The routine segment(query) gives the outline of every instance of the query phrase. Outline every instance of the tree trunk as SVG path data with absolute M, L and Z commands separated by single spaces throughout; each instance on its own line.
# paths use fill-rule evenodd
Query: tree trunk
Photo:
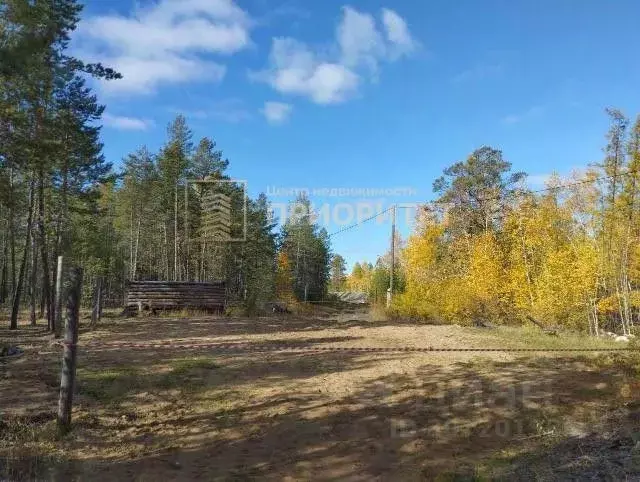
M 65 287 L 66 308 L 65 311 L 65 334 L 61 376 L 57 421 L 59 431 L 64 434 L 70 430 L 73 396 L 75 381 L 77 351 L 78 331 L 78 321 L 81 299 L 82 277 L 83 273 L 81 268 L 75 268 L 69 271 L 69 280 Z
M 103 283 L 103 279 L 101 276 L 97 276 L 96 283 L 93 301 L 92 314 L 91 323 L 91 327 L 93 330 L 101 319 L 102 309 Z
M 46 302 L 44 293 L 44 289 L 40 289 L 39 310 L 39 314 L 38 318 L 43 319 L 45 315 L 45 306 Z
M 32 226 L 34 206 L 34 182 L 32 178 L 30 182 L 29 193 L 29 207 L 27 223 L 27 228 L 25 238 L 25 242 L 22 261 L 20 267 L 17 283 L 13 293 L 12 308 L 10 325 L 10 329 L 13 330 L 17 329 L 18 325 L 18 318 L 22 292 L 30 245 L 30 238 Z
M 165 221 L 163 224 L 163 235 L 164 257 L 165 278 L 167 281 L 170 277 L 170 266 L 168 246 L 168 235 L 167 230 L 168 232 L 167 224 L 168 220 L 165 219 Z
M 129 235 L 129 277 L 131 280 L 135 279 L 134 270 L 134 263 L 133 259 L 134 255 L 133 228 L 134 220 L 133 222 L 134 214 L 133 203 L 131 206 L 130 218 Z
M 68 187 L 69 183 L 68 178 L 69 177 L 66 156 L 62 169 L 61 204 L 62 206 L 57 217 L 55 250 L 52 259 L 57 261 L 60 256 L 67 256 L 70 249 L 70 242 L 68 230 L 69 223 L 68 208 Z M 52 306 L 54 321 L 54 327 L 55 329 L 56 314 L 59 311 L 56 304 L 60 301 L 54 297 L 52 299 Z M 56 281 L 57 270 L 55 273 L 51 273 L 52 279 L 52 284 Z M 60 331 L 57 335 L 60 336 Z
M 176 181 L 174 193 L 174 270 L 173 277 L 175 281 L 179 280 L 178 267 L 178 185 Z
M 8 270 L 9 260 L 9 240 L 6 231 L 3 235 L 3 248 L 2 261 L 3 259 L 2 268 L 0 271 L 0 304 L 2 304 L 6 301 L 7 297 Z
M 137 280 L 137 266 L 139 247 L 140 236 L 141 226 L 141 219 L 139 215 L 137 227 L 135 246 L 133 255 L 133 259 L 131 276 L 131 280 Z
M 184 281 L 189 281 L 189 264 L 190 252 L 188 216 L 188 186 L 189 184 L 185 182 L 184 210 L 184 231 L 183 246 L 184 268 Z
M 30 287 L 30 321 L 32 326 L 36 325 L 37 318 L 36 314 L 37 300 L 37 293 L 36 289 L 37 285 L 37 276 L 38 262 L 37 245 L 35 232 L 32 232 L 31 249 L 32 257 L 31 264 Z
M 63 286 L 62 288 L 64 273 L 64 256 L 58 256 L 57 261 L 55 293 L 54 308 L 54 328 L 55 338 L 59 338 L 62 334 L 63 325 L 62 327 L 63 297 Z
M 49 271 L 45 222 L 45 210 L 44 187 L 44 173 L 41 169 L 39 179 L 39 218 L 38 223 L 40 240 L 41 258 L 43 266 L 42 285 L 43 295 L 47 312 L 48 329 L 54 332 L 55 326 L 55 321 L 53 315 L 51 293 L 51 287 Z
M 201 247 L 200 266 L 199 281 L 205 281 L 205 258 L 206 242 L 206 238 L 204 235 L 201 240 Z
M 13 293 L 15 289 L 16 277 L 16 254 L 15 247 L 16 243 L 15 236 L 15 222 L 14 218 L 15 216 L 14 203 L 13 180 L 13 169 L 11 167 L 9 177 L 10 175 L 9 183 L 10 187 L 9 218 L 9 239 L 11 260 L 10 293 Z

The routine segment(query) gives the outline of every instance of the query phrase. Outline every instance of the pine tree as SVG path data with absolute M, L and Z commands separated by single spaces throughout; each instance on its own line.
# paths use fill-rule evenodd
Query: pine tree
M 436 180 L 433 186 L 434 192 L 440 195 L 439 202 L 446 206 L 451 219 L 449 223 L 450 229 L 455 233 L 475 234 L 484 231 L 497 228 L 510 196 L 517 190 L 517 185 L 526 175 L 521 172 L 510 173 L 511 164 L 504 159 L 501 151 L 485 146 L 476 150 L 463 162 L 458 162 L 444 170 L 444 175 Z
M 192 152 L 192 133 L 187 124 L 184 116 L 178 115 L 172 123 L 167 127 L 168 139 L 167 143 L 163 148 L 158 159 L 158 169 L 162 185 L 162 196 L 165 213 L 165 233 L 171 232 L 173 239 L 172 253 L 171 276 L 173 280 L 181 280 L 183 271 L 179 263 L 181 243 L 180 218 L 180 188 L 184 183 Z M 169 253 L 168 243 L 165 243 L 165 253 Z M 168 266 L 170 262 L 168 258 L 165 262 Z M 186 247 L 186 239 L 182 238 L 184 243 Z
M 50 327 L 53 322 L 52 314 L 50 264 L 50 238 L 52 234 L 57 237 L 54 254 L 69 245 L 66 241 L 68 210 L 68 185 L 63 182 L 61 189 L 56 182 L 60 175 L 64 180 L 71 173 L 78 181 L 80 196 L 90 182 L 85 176 L 94 179 L 108 170 L 99 155 L 101 147 L 97 140 L 98 129 L 91 124 L 100 118 L 102 111 L 80 77 L 85 74 L 111 79 L 120 77 L 114 71 L 99 64 L 87 64 L 67 54 L 70 33 L 78 23 L 81 7 L 75 0 L 62 0 L 55 2 L 44 0 L 6 0 L 2 6 L 0 54 L 0 104 L 2 108 L 0 121 L 3 149 L 0 156 L 29 188 L 30 196 L 25 237 L 27 241 L 32 232 L 32 224 L 36 222 L 42 265 L 42 291 L 46 302 Z M 25 241 L 19 277 L 13 288 L 14 303 L 20 300 L 24 274 L 29 252 L 29 244 Z M 11 203 L 10 230 L 15 237 L 15 211 Z M 13 309 L 11 327 L 17 326 L 17 310 Z M 55 229 L 48 225 L 49 218 L 58 220 Z M 61 199 L 57 205 L 50 205 L 50 199 Z
M 338 254 L 334 254 L 331 258 L 331 265 L 330 290 L 336 292 L 344 291 L 346 284 L 346 261 L 342 256 Z
M 294 277 L 294 289 L 297 299 L 303 301 L 311 301 L 323 299 L 327 291 L 329 278 L 330 250 L 330 244 L 328 234 L 324 228 L 320 228 L 314 223 L 310 200 L 305 195 L 301 195 L 291 204 L 290 215 L 282 228 L 281 237 L 281 250 L 285 252 L 292 265 Z
M 193 178 L 201 180 L 209 178 L 219 179 L 223 177 L 225 172 L 229 165 L 229 161 L 223 158 L 223 152 L 220 150 L 216 150 L 216 142 L 206 137 L 201 139 L 194 153 L 190 168 L 190 174 Z

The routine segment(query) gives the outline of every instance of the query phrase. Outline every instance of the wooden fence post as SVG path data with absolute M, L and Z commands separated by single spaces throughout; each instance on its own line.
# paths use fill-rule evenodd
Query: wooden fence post
M 62 321 L 62 313 L 63 309 L 62 302 L 62 291 L 63 275 L 64 271 L 63 264 L 64 261 L 63 256 L 58 256 L 57 265 L 56 288 L 54 302 L 54 334 L 55 338 L 60 338 L 63 330 Z
M 83 272 L 81 268 L 68 269 L 68 279 L 65 285 L 65 296 L 66 300 L 65 319 L 65 335 L 63 343 L 63 355 L 57 420 L 59 433 L 63 434 L 69 431 L 71 424 L 71 418 L 73 395 L 75 379 L 78 332 L 78 324 Z

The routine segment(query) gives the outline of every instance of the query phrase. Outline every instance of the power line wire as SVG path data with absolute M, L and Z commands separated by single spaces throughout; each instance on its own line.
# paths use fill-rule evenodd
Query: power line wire
M 602 176 L 590 179 L 586 179 L 551 187 L 543 188 L 535 190 L 531 190 L 513 191 L 510 195 L 522 196 L 560 190 L 581 185 L 599 182 L 604 180 L 613 179 L 638 173 L 640 171 L 632 169 L 622 172 L 611 175 Z M 386 209 L 360 221 L 327 235 L 330 237 L 337 235 L 355 228 L 360 225 L 372 220 L 393 209 L 393 205 Z M 421 203 L 425 206 L 430 205 L 444 205 L 453 203 L 437 200 Z M 481 198 L 475 199 L 480 202 L 495 200 L 502 200 L 507 196 L 495 196 L 493 197 Z M 407 206 L 397 206 L 400 208 L 407 208 Z
M 480 202 L 485 201 L 498 200 L 502 200 L 506 197 L 510 196 L 523 196 L 533 194 L 540 194 L 545 192 L 556 191 L 580 185 L 594 183 L 605 180 L 639 173 L 639 171 L 630 169 L 625 172 L 620 172 L 612 175 L 608 175 L 589 179 L 584 179 L 582 180 L 551 187 L 543 188 L 535 190 L 528 189 L 526 190 L 514 191 L 504 196 L 497 196 L 482 198 L 475 199 Z M 441 204 L 452 204 L 448 202 L 437 200 L 432 201 L 428 201 L 423 204 L 427 205 L 430 204 L 434 205 Z
M 331 237 L 337 235 L 352 229 L 362 224 L 372 220 L 385 213 L 393 209 L 393 205 L 386 209 L 375 214 L 358 222 L 341 229 L 332 233 L 327 236 Z

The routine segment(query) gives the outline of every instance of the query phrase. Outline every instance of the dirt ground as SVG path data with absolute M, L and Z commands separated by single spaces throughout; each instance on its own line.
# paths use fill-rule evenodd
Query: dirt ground
M 620 347 L 610 342 L 598 342 L 575 336 L 551 341 L 525 330 L 424 325 L 376 319 L 365 309 L 322 308 L 304 316 L 286 315 L 251 319 L 220 317 L 105 319 L 95 331 L 81 329 L 73 432 L 61 439 L 54 434 L 61 351 L 42 327 L 21 326 L 17 334 L 1 328 L 0 340 L 21 346 L 26 353 L 16 360 L 0 363 L 0 479 L 19 480 L 388 480 L 579 480 L 607 477 L 640 481 L 640 401 L 633 359 L 627 354 L 403 351 L 407 348 L 531 348 L 541 342 L 553 347 Z

